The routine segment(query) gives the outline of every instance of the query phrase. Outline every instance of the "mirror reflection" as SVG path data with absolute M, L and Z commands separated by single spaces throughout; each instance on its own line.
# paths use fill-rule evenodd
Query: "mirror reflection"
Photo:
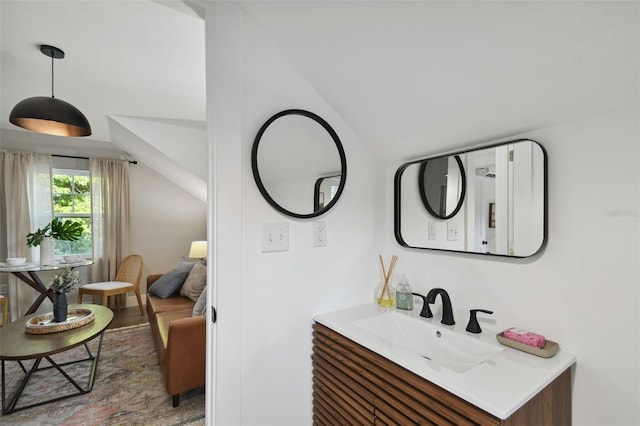
M 255 139 L 252 152 L 252 165 L 255 181 L 260 191 L 269 204 L 282 213 L 299 218 L 308 218 L 321 215 L 335 204 L 343 189 L 346 175 L 346 161 L 342 145 L 336 133 L 327 122 L 315 114 L 302 110 L 285 110 L 273 116 L 262 126 Z
M 542 250 L 546 237 L 546 153 L 541 145 L 532 140 L 516 140 L 487 147 L 431 158 L 418 160 L 403 164 L 397 171 L 395 181 L 395 235 L 400 244 L 407 247 L 518 257 L 528 257 Z M 453 170 L 461 170 L 460 189 L 453 188 L 449 194 L 450 183 L 457 181 L 454 176 L 444 184 L 445 159 L 447 163 L 447 175 Z M 434 173 L 436 182 L 430 182 L 429 173 L 423 171 L 434 159 L 438 160 L 439 173 Z M 457 211 L 449 210 L 449 198 L 455 199 L 454 194 L 458 194 Z M 436 194 L 432 200 L 425 190 L 431 186 L 435 187 L 431 192 Z M 448 167 L 459 160 L 461 164 L 458 169 Z M 435 201 L 445 200 L 445 207 Z
M 464 168 L 459 156 L 453 156 L 441 157 L 423 161 L 420 166 L 418 178 L 419 192 L 426 209 L 432 216 L 442 219 L 446 219 L 454 216 L 462 206 L 466 187 Z
M 314 189 L 314 211 L 319 211 L 335 198 L 341 183 L 341 176 L 339 175 L 320 178 L 316 181 Z

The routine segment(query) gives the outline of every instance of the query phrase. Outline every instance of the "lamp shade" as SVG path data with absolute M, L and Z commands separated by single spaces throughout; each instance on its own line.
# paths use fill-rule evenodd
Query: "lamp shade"
M 190 258 L 200 258 L 202 259 L 207 257 L 207 241 L 193 241 L 191 244 L 189 255 Z
M 51 58 L 51 97 L 45 97 L 41 96 L 28 98 L 16 104 L 10 114 L 10 122 L 18 126 L 35 132 L 61 136 L 91 136 L 91 128 L 89 122 L 82 112 L 72 105 L 54 97 L 54 60 L 65 58 L 65 52 L 52 45 L 41 45 L 40 50 L 44 55 Z
M 88 136 L 92 133 L 90 124 L 82 112 L 72 105 L 62 100 L 52 97 L 39 96 L 26 99 L 16 104 L 10 114 L 10 122 L 16 125 L 35 132 L 61 136 Z

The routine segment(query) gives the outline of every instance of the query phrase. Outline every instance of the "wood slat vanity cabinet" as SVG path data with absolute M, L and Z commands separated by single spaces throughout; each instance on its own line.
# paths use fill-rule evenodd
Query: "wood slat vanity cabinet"
M 502 425 L 567 426 L 571 424 L 571 397 L 570 368 L 565 371 L 506 420 L 499 419 L 434 384 L 318 323 L 313 324 L 313 421 L 315 425 Z

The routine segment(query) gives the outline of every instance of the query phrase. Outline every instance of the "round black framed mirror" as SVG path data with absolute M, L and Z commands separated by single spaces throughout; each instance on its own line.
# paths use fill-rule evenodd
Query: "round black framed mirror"
M 441 219 L 449 219 L 453 217 L 458 213 L 462 206 L 464 201 L 466 190 L 466 179 L 463 165 L 459 155 L 449 156 L 439 157 L 427 160 L 421 162 L 418 177 L 419 194 L 426 209 L 433 217 Z
M 298 109 L 290 109 L 279 112 L 268 119 L 260 128 L 254 140 L 251 157 L 253 175 L 258 189 L 267 202 L 279 212 L 297 218 L 312 218 L 324 214 L 335 205 L 342 193 L 346 182 L 347 165 L 345 153 L 341 142 L 336 132 L 323 118 L 309 111 Z M 326 190 L 318 182 L 330 182 Z

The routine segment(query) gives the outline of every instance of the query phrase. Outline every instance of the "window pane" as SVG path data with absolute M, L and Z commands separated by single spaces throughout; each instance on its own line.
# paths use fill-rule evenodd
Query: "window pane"
M 73 196 L 70 194 L 53 194 L 54 206 L 54 213 L 73 213 Z
M 78 194 L 89 194 L 90 192 L 90 181 L 89 176 L 75 176 L 75 192 Z
M 84 170 L 57 169 L 53 171 L 52 188 L 52 195 L 54 206 L 54 215 L 64 221 L 68 219 L 74 222 L 81 222 L 85 230 L 78 241 L 56 241 L 55 251 L 55 255 L 74 254 L 91 255 L 92 249 L 91 209 L 90 182 L 88 171 Z
M 74 254 L 92 254 L 91 230 L 91 217 L 84 218 L 57 216 L 63 221 L 68 219 L 74 222 L 78 222 L 82 223 L 84 230 L 79 240 L 75 241 L 60 241 L 56 240 L 55 245 L 55 255 Z
M 68 175 L 58 175 L 54 174 L 52 182 L 53 188 L 53 193 L 72 193 L 72 176 Z
M 91 214 L 91 199 L 90 195 L 76 195 L 75 199 L 74 208 L 74 212 L 80 214 Z

